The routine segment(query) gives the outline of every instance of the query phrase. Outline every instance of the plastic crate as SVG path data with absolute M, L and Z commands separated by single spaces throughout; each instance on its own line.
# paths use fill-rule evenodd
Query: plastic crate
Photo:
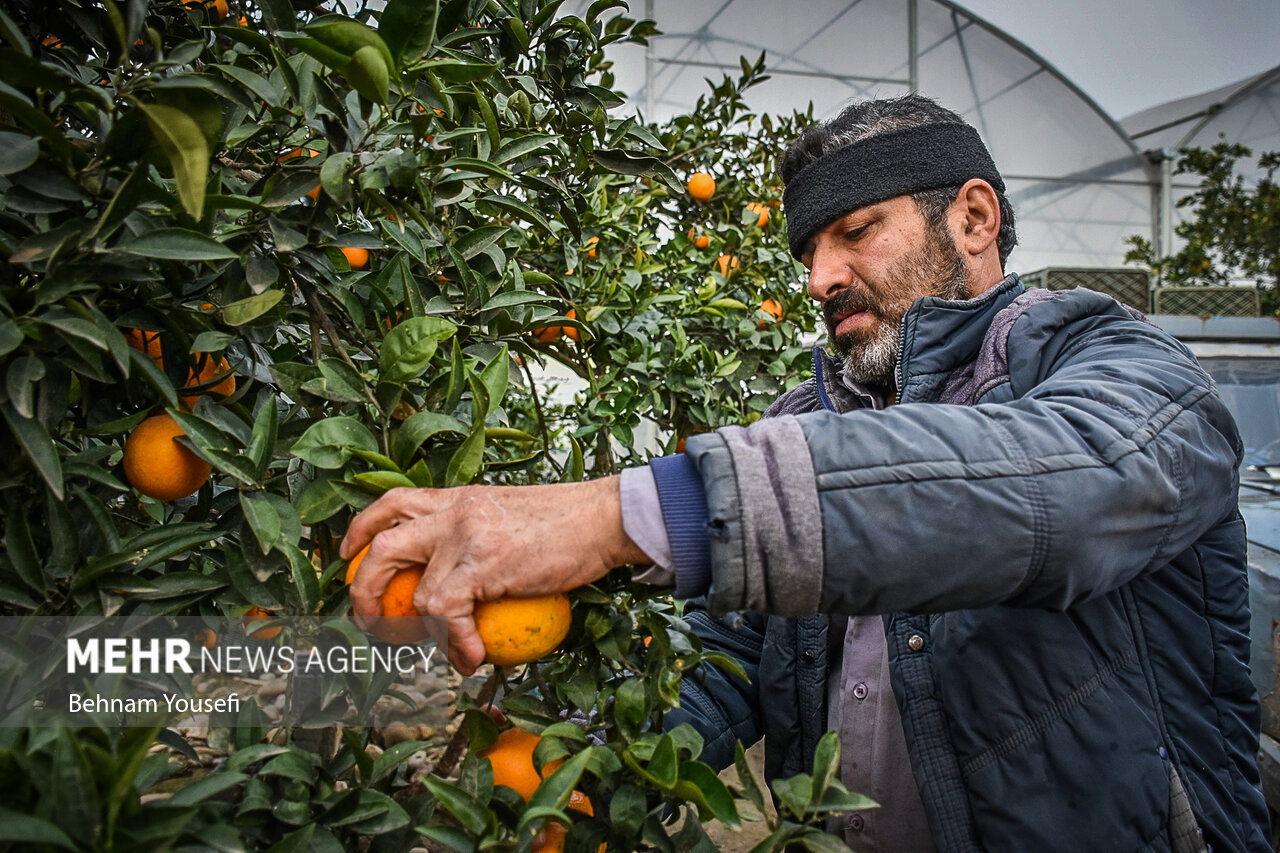
M 1156 289 L 1155 298 L 1156 314 L 1190 315 L 1206 317 L 1225 316 L 1243 317 L 1248 316 L 1258 316 L 1260 312 L 1259 295 L 1255 287 L 1211 286 L 1190 286 L 1186 287 L 1164 287 Z
M 1028 287 L 1039 287 L 1051 290 L 1063 290 L 1082 287 L 1106 294 L 1145 313 L 1150 311 L 1149 276 L 1145 270 L 1129 268 L 1048 267 L 1019 276 Z

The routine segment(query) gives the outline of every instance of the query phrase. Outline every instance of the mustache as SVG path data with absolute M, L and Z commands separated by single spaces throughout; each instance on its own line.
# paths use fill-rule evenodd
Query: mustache
M 875 300 L 866 292 L 848 289 L 841 291 L 830 298 L 823 306 L 824 318 L 829 329 L 834 330 L 837 324 L 835 319 L 840 316 L 860 312 L 866 312 L 882 318 L 885 314 L 885 308 L 881 303 Z

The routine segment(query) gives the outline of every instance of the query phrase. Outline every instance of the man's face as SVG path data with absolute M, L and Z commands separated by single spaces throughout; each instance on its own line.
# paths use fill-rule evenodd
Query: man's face
M 931 228 L 912 198 L 902 196 L 856 210 L 820 230 L 811 241 L 803 259 L 810 271 L 808 291 L 822 307 L 830 341 L 843 362 L 846 374 L 859 383 L 892 390 L 901 343 L 901 320 L 913 302 L 924 295 L 963 300 L 970 297 L 964 263 L 951 234 L 941 227 Z

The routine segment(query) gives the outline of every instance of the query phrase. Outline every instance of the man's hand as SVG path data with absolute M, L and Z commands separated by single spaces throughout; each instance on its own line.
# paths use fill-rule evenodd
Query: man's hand
M 475 603 L 510 596 L 528 596 L 567 591 L 600 578 L 617 565 L 649 560 L 623 530 L 618 476 L 580 483 L 542 486 L 474 486 L 445 489 L 394 489 L 383 496 L 355 517 L 340 547 L 341 557 L 350 559 L 369 543 L 370 548 L 351 587 L 354 619 L 362 627 L 374 624 L 381 616 L 381 596 L 394 572 L 415 565 L 427 566 L 412 602 L 437 640 L 443 644 L 442 631 L 447 631 L 448 658 L 461 673 L 470 675 L 484 658 L 484 649 L 472 617 Z

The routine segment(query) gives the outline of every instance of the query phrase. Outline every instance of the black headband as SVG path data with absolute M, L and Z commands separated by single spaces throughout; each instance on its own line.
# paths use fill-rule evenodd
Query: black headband
M 783 196 L 790 251 L 799 260 L 809 240 L 824 226 L 857 209 L 895 197 L 931 189 L 962 184 L 973 178 L 983 179 L 1002 193 L 1006 187 L 977 131 L 967 124 L 928 124 L 876 135 L 837 149 L 804 167 L 787 185 Z

